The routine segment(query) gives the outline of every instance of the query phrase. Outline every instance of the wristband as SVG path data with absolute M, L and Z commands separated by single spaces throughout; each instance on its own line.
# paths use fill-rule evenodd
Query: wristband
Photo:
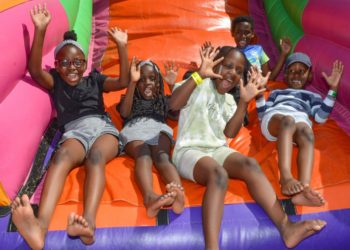
M 336 98 L 337 94 L 337 92 L 333 90 L 329 90 L 328 93 L 328 95 L 334 98 Z
M 203 81 L 203 80 L 199 74 L 197 73 L 199 72 L 195 72 L 191 74 L 192 79 L 193 79 L 197 86 L 200 85 Z

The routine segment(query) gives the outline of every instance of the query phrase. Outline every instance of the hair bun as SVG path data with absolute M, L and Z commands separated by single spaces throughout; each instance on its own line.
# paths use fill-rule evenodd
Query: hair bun
M 64 40 L 72 40 L 77 41 L 77 35 L 74 30 L 70 30 L 72 31 L 68 31 L 64 33 Z

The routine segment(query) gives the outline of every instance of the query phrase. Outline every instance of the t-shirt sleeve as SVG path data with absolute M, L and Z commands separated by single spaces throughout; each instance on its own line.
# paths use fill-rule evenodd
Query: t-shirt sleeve
M 261 51 L 259 61 L 260 59 L 260 64 L 262 65 L 268 62 L 269 60 L 269 58 L 261 46 Z
M 104 83 L 107 77 L 106 75 L 100 73 L 98 70 L 94 69 L 90 74 L 93 78 L 94 80 L 98 85 L 101 91 L 103 91 L 103 89 Z

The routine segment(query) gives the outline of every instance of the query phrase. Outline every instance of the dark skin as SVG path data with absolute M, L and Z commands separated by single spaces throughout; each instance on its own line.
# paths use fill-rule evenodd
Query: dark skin
M 236 25 L 235 24 L 234 30 L 231 30 L 231 34 L 234 38 L 236 42 L 236 46 L 239 48 L 244 48 L 250 44 L 251 44 L 251 41 L 255 35 L 254 31 L 251 24 L 248 22 L 241 22 Z M 284 38 L 282 39 L 281 40 L 281 52 L 278 59 L 276 64 L 272 70 L 269 79 L 271 80 L 275 80 L 283 66 L 286 59 L 291 49 L 291 43 L 289 39 L 288 38 Z M 270 69 L 268 63 L 265 63 L 261 65 L 261 66 L 262 73 L 265 77 L 269 71 L 270 73 Z
M 170 160 L 171 141 L 167 135 L 161 133 L 159 137 L 158 145 L 149 145 L 142 141 L 132 141 L 128 143 L 125 148 L 126 153 L 135 160 L 135 175 L 137 183 L 141 191 L 147 214 L 150 217 L 155 217 L 163 206 L 172 206 L 174 213 L 182 213 L 184 206 L 184 194 L 180 178 L 175 167 Z M 144 100 L 149 100 L 154 98 L 158 95 L 159 89 L 159 83 L 156 72 L 154 72 L 153 67 L 147 64 L 140 67 L 135 56 L 132 61 L 130 70 L 131 80 L 124 99 L 120 105 L 120 114 L 124 117 L 128 117 L 131 113 L 133 102 L 134 91 L 138 91 Z M 152 167 L 153 162 L 166 185 L 167 194 L 160 195 L 154 192 L 153 187 Z
M 86 173 L 84 185 L 84 210 L 82 216 L 73 212 L 68 216 L 67 233 L 71 236 L 78 236 L 84 244 L 93 244 L 95 239 L 94 235 L 97 209 L 105 186 L 105 164 L 116 156 L 118 152 L 118 139 L 114 136 L 110 134 L 104 134 L 97 138 L 90 150 L 86 152 L 82 144 L 77 139 L 68 139 L 63 143 L 54 155 L 48 170 L 42 194 L 37 218 L 34 216 L 33 211 L 29 203 L 28 195 L 24 195 L 15 199 L 12 204 L 12 218 L 18 230 L 32 249 L 42 249 L 44 246 L 45 238 L 54 210 L 62 192 L 66 178 L 70 171 L 78 166 L 84 164 Z M 46 6 L 36 5 L 31 11 L 31 16 L 35 29 L 33 42 L 29 59 L 28 69 L 33 79 L 43 87 L 49 90 L 53 89 L 54 85 L 53 77 L 47 72 L 42 69 L 42 57 L 43 43 L 46 30 L 51 19 L 51 15 Z M 80 81 L 87 67 L 84 53 L 78 48 L 72 45 L 66 45 L 56 54 L 55 68 L 65 82 L 72 86 L 76 86 Z M 104 91 L 111 91 L 125 88 L 128 83 L 128 70 L 127 51 L 126 47 L 127 41 L 127 34 L 116 28 L 112 28 L 109 33 L 117 45 L 119 50 L 121 78 L 107 78 L 104 83 Z
M 314 155 L 314 137 L 313 130 L 306 123 L 302 122 L 295 123 L 292 117 L 285 115 L 275 114 L 271 119 L 268 125 L 268 129 L 271 135 L 277 138 L 278 164 L 280 171 L 280 178 L 281 190 L 284 195 L 292 196 L 292 202 L 297 205 L 316 206 L 320 206 L 325 203 L 324 198 L 317 192 L 309 187 L 312 172 Z M 285 80 L 289 88 L 296 89 L 303 89 L 307 83 L 311 81 L 312 74 L 311 69 L 302 63 L 296 62 L 289 66 L 285 73 Z M 323 71 L 323 75 L 331 89 L 335 91 L 337 90 L 343 69 L 342 62 L 336 61 L 333 66 L 332 74 L 328 76 Z M 299 178 L 295 179 L 291 172 L 292 156 L 293 142 L 297 145 L 298 149 L 297 164 L 298 168 Z
M 266 212 L 272 220 L 278 229 L 287 247 L 294 247 L 302 240 L 320 230 L 324 227 L 325 222 L 320 220 L 303 221 L 295 223 L 290 222 L 276 198 L 276 195 L 269 181 L 261 170 L 257 162 L 253 159 L 245 156 L 237 152 L 228 155 L 222 167 L 210 157 L 203 157 L 196 164 L 194 170 L 194 177 L 195 181 L 207 187 L 202 202 L 202 215 L 205 244 L 205 249 L 219 249 L 219 235 L 224 203 L 224 198 L 227 188 L 228 179 L 230 178 L 243 180 L 247 185 L 249 192 L 256 201 Z M 247 85 L 243 87 L 242 74 L 242 70 L 244 67 L 244 57 L 237 51 L 231 51 L 223 58 L 213 61 L 218 52 L 210 49 L 201 49 L 201 54 L 202 63 L 198 72 L 203 79 L 208 77 L 213 78 L 216 89 L 219 93 L 225 93 L 240 83 L 241 97 L 237 110 L 227 124 L 223 132 L 227 137 L 235 137 L 242 125 L 246 108 L 251 99 L 265 91 L 262 87 L 267 82 L 268 76 L 262 77 L 256 69 L 251 71 L 251 77 Z M 185 83 L 174 91 L 171 104 L 171 108 L 175 110 L 180 109 L 185 106 L 192 92 L 197 86 L 191 77 Z

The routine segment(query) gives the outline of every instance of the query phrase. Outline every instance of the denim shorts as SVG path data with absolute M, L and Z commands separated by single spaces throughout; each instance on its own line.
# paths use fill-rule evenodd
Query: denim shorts
M 75 139 L 82 143 L 84 147 L 86 154 L 90 150 L 96 139 L 102 135 L 106 134 L 110 134 L 115 136 L 119 141 L 119 133 L 113 124 L 109 116 L 107 115 L 88 115 L 90 116 L 85 116 L 72 121 L 68 123 L 64 126 L 64 132 L 60 141 L 59 144 L 60 145 L 68 139 Z

